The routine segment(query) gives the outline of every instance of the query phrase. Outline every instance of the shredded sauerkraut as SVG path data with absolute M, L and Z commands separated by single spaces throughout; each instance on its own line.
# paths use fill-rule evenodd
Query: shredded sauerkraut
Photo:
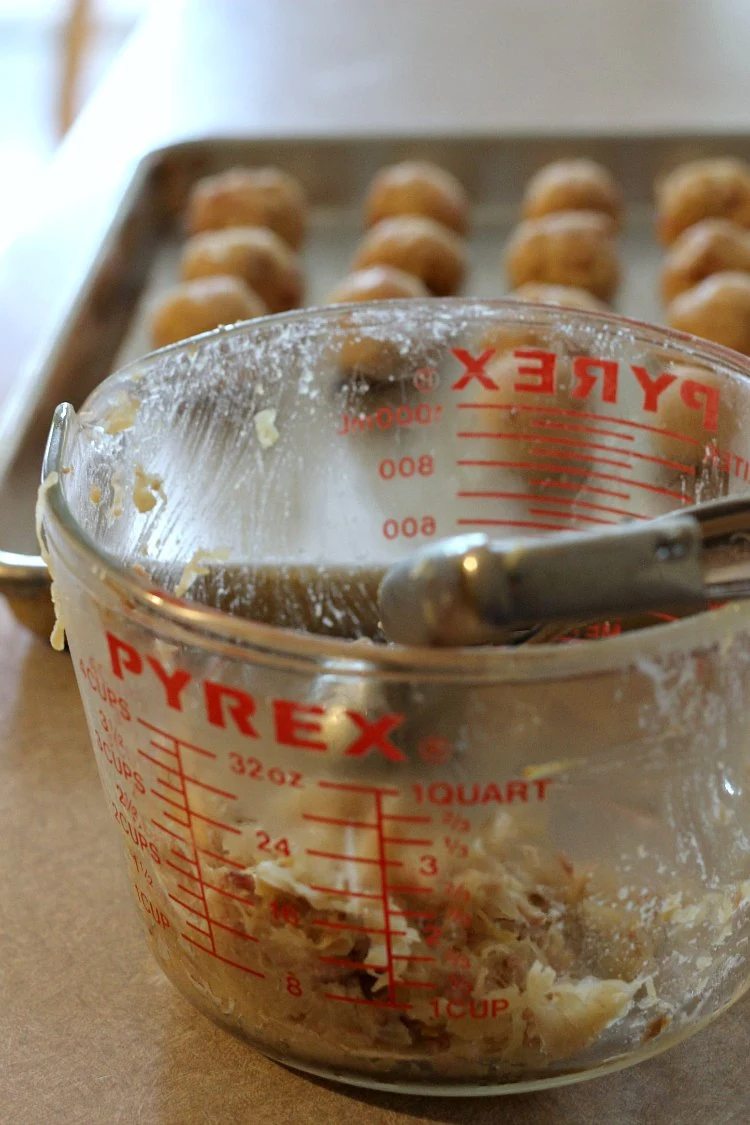
M 200 549 L 195 552 L 184 567 L 179 581 L 174 592 L 176 597 L 183 597 L 197 578 L 210 575 L 210 567 L 205 564 L 213 561 L 218 562 L 224 562 L 228 560 L 231 551 L 227 548 L 218 548 L 214 550 Z
M 269 798 L 261 813 L 268 832 L 232 813 L 232 804 L 203 790 L 192 827 L 200 858 L 207 923 L 197 922 L 191 884 L 166 863 L 161 866 L 166 888 L 186 928 L 179 937 L 173 928 L 157 935 L 165 968 L 177 985 L 194 995 L 196 988 L 217 1019 L 231 1007 L 231 1024 L 266 1048 L 308 1059 L 310 1065 L 367 1065 L 369 1070 L 422 1061 L 446 1077 L 538 1075 L 564 1065 L 627 1026 L 628 1049 L 651 1040 L 672 1024 L 672 1007 L 653 984 L 671 949 L 695 947 L 700 954 L 725 939 L 725 915 L 748 903 L 750 886 L 708 895 L 694 911 L 685 897 L 665 900 L 644 887 L 627 887 L 609 870 L 579 867 L 551 849 L 541 825 L 524 810 L 502 810 L 465 834 L 460 849 L 437 839 L 415 848 L 406 842 L 421 830 L 402 827 L 414 806 L 392 796 L 388 810 L 395 828 L 387 854 L 393 872 L 384 874 L 382 846 L 373 830 L 371 797 L 313 788 Z M 172 863 L 193 872 L 196 855 L 171 839 L 164 847 Z M 214 941 L 215 957 L 195 950 Z M 276 838 L 285 824 L 296 836 Z

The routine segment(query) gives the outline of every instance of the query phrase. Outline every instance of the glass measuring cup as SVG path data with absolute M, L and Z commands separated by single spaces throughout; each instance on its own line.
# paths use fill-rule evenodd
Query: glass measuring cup
M 385 566 L 433 538 L 482 527 L 501 537 L 648 518 L 685 503 L 748 490 L 747 364 L 735 355 L 685 337 L 608 317 L 505 303 L 427 301 L 304 312 L 207 336 L 152 356 L 109 379 L 78 413 L 58 410 L 45 465 L 41 525 L 105 793 L 126 849 L 129 874 L 154 955 L 175 985 L 208 1015 L 282 1062 L 345 1081 L 408 1091 L 484 1094 L 572 1081 L 645 1058 L 702 1026 L 746 989 L 750 899 L 747 786 L 750 673 L 750 607 L 737 603 L 668 624 L 625 620 L 567 644 L 437 651 L 366 643 L 377 631 L 376 583 Z

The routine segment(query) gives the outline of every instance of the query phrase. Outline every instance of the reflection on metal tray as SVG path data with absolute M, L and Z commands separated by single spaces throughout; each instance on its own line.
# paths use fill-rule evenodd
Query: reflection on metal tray
M 637 137 L 559 138 L 422 137 L 283 140 L 204 140 L 177 145 L 154 153 L 142 162 L 114 217 L 108 234 L 53 348 L 29 379 L 20 417 L 0 418 L 0 586 L 27 596 L 42 584 L 44 569 L 36 562 L 3 556 L 3 552 L 36 555 L 33 514 L 43 448 L 53 408 L 62 399 L 79 406 L 91 390 L 118 366 L 149 351 L 148 313 L 156 295 L 177 279 L 177 260 L 183 236 L 181 222 L 189 189 L 201 177 L 238 165 L 276 165 L 296 175 L 306 187 L 312 206 L 310 232 L 303 256 L 307 280 L 307 304 L 321 303 L 334 282 L 347 274 L 362 229 L 361 205 L 369 181 L 381 166 L 405 158 L 430 159 L 454 172 L 466 187 L 473 202 L 473 223 L 469 247 L 470 271 L 463 291 L 482 297 L 501 297 L 507 289 L 502 268 L 502 248 L 518 215 L 519 202 L 527 178 L 544 163 L 561 157 L 588 156 L 607 164 L 621 185 L 627 207 L 627 221 L 620 240 L 623 281 L 616 307 L 623 314 L 658 322 L 657 272 L 661 253 L 654 236 L 651 200 L 655 176 L 685 159 L 729 153 L 750 158 L 750 137 Z

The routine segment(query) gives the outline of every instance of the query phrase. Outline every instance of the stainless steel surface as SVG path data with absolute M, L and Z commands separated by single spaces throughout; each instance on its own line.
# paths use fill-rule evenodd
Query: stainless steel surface
M 35 557 L 30 561 L 6 560 L 1 582 L 25 581 L 23 566 L 38 567 L 32 516 L 45 436 L 53 407 L 64 398 L 78 407 L 89 392 L 116 367 L 150 351 L 149 312 L 156 295 L 177 279 L 177 261 L 183 234 L 179 221 L 189 188 L 199 177 L 239 164 L 276 164 L 299 176 L 308 191 L 313 209 L 311 231 L 304 258 L 308 281 L 307 304 L 321 303 L 334 282 L 347 273 L 361 230 L 361 205 L 368 182 L 380 166 L 405 157 L 432 159 L 455 172 L 467 187 L 474 206 L 474 224 L 469 246 L 471 268 L 464 290 L 477 296 L 500 297 L 507 289 L 501 267 L 502 247 L 518 215 L 518 205 L 525 182 L 534 170 L 549 160 L 566 155 L 588 155 L 605 163 L 620 181 L 629 213 L 620 244 L 624 280 L 615 309 L 639 319 L 658 322 L 657 276 L 661 252 L 654 237 L 651 204 L 652 183 L 660 171 L 696 154 L 730 153 L 750 158 L 750 137 L 511 137 L 396 137 L 388 138 L 330 138 L 274 141 L 230 139 L 198 141 L 171 146 L 144 159 L 123 194 L 104 241 L 90 261 L 85 281 L 61 320 L 56 334 L 17 394 L 6 403 L 0 421 L 0 545 L 5 552 Z
M 700 528 L 697 519 L 680 515 L 644 527 L 625 525 L 604 533 L 562 533 L 548 540 L 520 539 L 504 543 L 474 536 L 440 543 L 391 568 L 380 589 L 381 619 L 386 636 L 396 643 L 459 646 L 509 642 L 520 629 L 580 619 L 588 620 L 637 611 L 674 609 L 699 611 L 708 601 L 703 583 Z
M 715 500 L 656 519 L 647 527 L 624 525 L 605 532 L 562 534 L 549 541 L 526 539 L 493 542 L 485 535 L 464 535 L 441 541 L 390 567 L 380 586 L 379 599 L 382 627 L 388 640 L 401 644 L 458 646 L 551 640 L 565 629 L 619 615 L 640 614 L 652 610 L 688 613 L 705 609 L 711 601 L 750 598 L 750 501 L 744 496 Z

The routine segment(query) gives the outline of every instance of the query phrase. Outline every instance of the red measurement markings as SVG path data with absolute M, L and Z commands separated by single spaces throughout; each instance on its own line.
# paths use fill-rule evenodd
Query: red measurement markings
M 189 829 L 190 827 L 189 821 L 185 821 L 177 817 L 170 813 L 165 811 L 163 814 L 164 818 L 168 820 L 181 826 Z
M 235 894 L 203 879 L 202 882 L 203 887 L 207 888 L 225 898 L 242 903 L 245 907 L 252 908 L 252 903 L 248 897 Z
M 462 490 L 457 493 L 458 498 L 493 499 L 501 499 L 527 501 L 549 504 L 580 507 L 587 510 L 619 515 L 627 518 L 647 521 L 650 517 L 624 509 L 566 497 L 559 497 L 549 496 L 544 492 L 533 493 L 523 492 L 480 490 Z M 571 489 L 583 486 L 570 485 Z M 605 491 L 593 489 L 588 491 Z
M 672 469 L 684 475 L 694 476 L 696 471 L 694 466 L 688 465 L 674 460 L 643 453 L 635 450 L 616 449 L 612 451 L 627 456 L 632 459 L 658 465 Z M 543 438 L 537 440 L 536 448 L 546 456 L 550 454 L 546 448 L 553 440 L 557 441 L 562 439 Z M 551 454 L 557 457 L 578 456 L 573 454 L 563 454 L 552 448 Z
M 628 462 L 613 459 L 594 456 L 586 453 L 576 453 L 569 451 L 560 451 L 554 448 L 549 448 L 541 443 L 535 443 L 532 451 L 535 455 L 548 458 L 556 463 L 559 469 L 567 470 L 567 466 L 561 462 L 576 461 L 584 462 L 589 465 L 607 466 L 613 468 L 618 468 L 626 472 L 634 471 L 632 465 Z
M 200 926 L 188 919 L 185 924 L 199 933 L 203 935 L 204 937 L 208 936 L 208 932 Z
M 337 860 L 347 862 L 367 864 L 382 866 L 382 861 L 378 858 L 363 857 L 344 853 L 338 853 L 328 852 L 311 849 L 306 849 L 306 854 L 317 857 Z M 387 860 L 385 866 L 400 867 L 404 866 L 403 861 Z
M 181 749 L 187 749 L 198 754 L 216 760 L 217 754 L 182 739 L 176 739 L 172 734 L 157 727 L 140 718 L 137 721 L 148 730 L 164 738 L 169 742 L 174 743 L 178 743 Z M 179 757 L 179 751 L 159 746 L 164 752 L 169 753 L 176 757 Z
M 376 973 L 380 973 L 386 971 L 387 965 L 374 965 L 362 962 L 355 961 L 344 958 L 339 958 L 322 955 L 318 958 L 322 963 L 340 967 L 350 968 L 354 970 Z
M 633 479 L 624 479 L 620 476 L 603 473 L 586 468 L 574 466 L 566 466 L 563 471 L 569 475 L 579 475 L 587 478 L 614 482 L 622 486 L 626 485 L 632 488 L 639 488 L 647 491 L 677 499 L 684 503 L 688 502 L 683 493 L 653 485 Z M 548 474 L 559 472 L 561 466 L 555 463 L 547 464 L 525 461 L 461 459 L 455 463 L 459 466 L 482 467 L 503 467 L 526 470 Z M 622 495 L 627 499 L 627 494 L 615 494 Z M 554 482 L 557 487 L 560 482 Z
M 182 861 L 193 865 L 197 867 L 197 860 L 191 858 L 181 853 L 172 847 L 170 850 L 171 854 L 176 858 Z
M 181 884 L 178 884 L 178 890 L 183 893 L 202 901 L 202 895 L 186 887 Z
M 336 826 L 373 829 L 377 828 L 377 824 L 360 821 L 337 818 L 305 813 L 302 813 L 302 819 L 308 821 Z
M 562 432 L 591 434 L 597 436 L 603 436 L 612 437 L 618 440 L 634 442 L 635 435 L 600 428 L 553 421 L 545 418 L 532 418 L 528 419 L 530 425 L 543 429 L 551 429 Z
M 233 834 L 238 835 L 242 834 L 241 829 L 226 822 L 212 818 L 191 809 L 190 812 L 191 819 L 198 820 L 213 825 Z M 249 820 L 245 820 L 246 824 L 252 822 Z
M 228 799 L 237 799 L 237 794 L 211 785 L 204 781 L 185 774 L 181 774 L 179 770 L 168 766 L 139 748 L 138 755 L 151 762 L 170 774 L 178 776 L 187 783 Z M 156 780 L 164 786 L 178 792 L 182 792 L 181 787 L 176 786 L 159 776 Z
M 168 797 L 164 794 L 152 788 L 148 791 L 154 796 L 169 805 L 180 810 L 184 810 L 184 806 L 182 802 L 178 802 Z M 178 788 L 176 791 L 181 792 Z
M 331 782 L 322 780 L 317 783 L 320 788 L 341 791 L 386 796 L 398 796 L 401 792 L 397 789 L 371 786 L 353 785 L 354 784 Z
M 265 974 L 219 954 L 212 947 L 208 948 L 195 941 L 187 935 L 183 934 L 183 938 L 200 950 L 210 955 L 219 961 L 257 978 L 261 979 L 265 979 Z
M 541 478 L 531 478 L 530 483 L 539 485 L 546 490 L 547 488 L 564 489 L 580 492 L 587 492 L 592 494 L 630 501 L 632 497 L 630 493 L 577 482 L 569 482 L 543 477 Z M 637 518 L 650 518 L 652 517 L 635 517 Z
M 170 860 L 165 860 L 166 865 L 176 871 L 184 877 L 198 880 L 197 879 L 197 876 L 194 875 L 180 866 L 174 863 Z
M 178 897 L 170 893 L 168 896 L 171 900 L 189 912 L 203 919 L 210 925 L 208 916 L 204 913 Z
M 197 851 L 201 854 L 219 861 L 223 864 L 240 870 L 245 870 L 246 865 L 232 860 L 222 855 L 203 848 L 198 848 Z
M 426 839 L 410 837 L 395 837 L 383 836 L 384 843 L 388 843 L 402 845 L 433 847 L 434 841 L 430 839 Z
M 413 1005 L 406 1003 L 399 1004 L 389 1001 L 375 1001 L 364 998 L 349 997 L 333 994 L 324 994 L 325 998 L 331 1000 L 366 1006 L 377 1009 L 386 1009 L 408 1011 Z
M 196 948 L 219 961 L 252 976 L 262 979 L 265 974 L 231 958 L 224 956 L 217 946 L 217 934 L 226 933 L 255 944 L 258 939 L 211 916 L 206 891 L 212 891 L 225 898 L 241 903 L 246 910 L 253 906 L 246 896 L 235 895 L 205 878 L 200 859 L 201 854 L 233 868 L 243 869 L 243 865 L 217 853 L 196 847 L 194 824 L 198 820 L 239 836 L 242 830 L 236 826 L 207 815 L 194 807 L 190 794 L 196 789 L 228 800 L 236 800 L 236 794 L 202 780 L 184 770 L 183 752 L 214 760 L 218 756 L 211 751 L 184 741 L 140 719 L 140 723 L 155 736 L 150 739 L 150 752 L 138 749 L 139 754 L 159 770 L 153 782 L 175 796 L 169 795 L 154 787 L 149 788 L 152 796 L 185 816 L 185 821 L 164 809 L 162 819 L 177 823 L 188 831 L 189 838 L 173 831 L 160 821 L 152 820 L 154 826 L 179 842 L 184 849 L 192 851 L 192 857 L 171 847 L 171 852 L 179 864 L 167 859 L 166 864 L 192 885 L 177 883 L 177 894 L 169 894 L 170 900 L 200 922 L 185 918 L 182 937 Z M 186 932 L 188 927 L 200 934 L 206 944 L 198 942 Z M 188 864 L 194 870 L 186 870 Z
M 378 893 L 355 891 L 313 884 L 312 889 L 346 899 L 362 899 L 380 905 L 381 925 L 358 925 L 345 921 L 320 920 L 315 924 L 325 929 L 381 937 L 385 948 L 384 965 L 375 965 L 342 957 L 320 956 L 321 963 L 363 972 L 385 974 L 388 991 L 388 1000 L 377 1001 L 328 993 L 328 999 L 396 1010 L 406 1010 L 409 1006 L 396 1003 L 396 989 L 400 987 L 429 988 L 433 986 L 427 982 L 398 981 L 394 967 L 397 961 L 434 963 L 435 957 L 418 958 L 394 953 L 393 941 L 406 936 L 408 931 L 393 925 L 393 917 L 432 917 L 428 911 L 401 911 L 391 906 L 391 895 L 398 892 L 422 894 L 431 892 L 431 888 L 396 885 L 390 882 L 392 869 L 406 866 L 403 860 L 391 858 L 388 851 L 390 846 L 431 848 L 435 842 L 432 838 L 398 834 L 402 825 L 428 825 L 433 821 L 431 816 L 388 813 L 383 806 L 387 797 L 400 795 L 400 791 L 383 787 L 351 785 L 345 783 L 319 782 L 320 788 L 360 793 L 370 797 L 374 808 L 374 816 L 370 813 L 358 820 L 306 813 L 305 820 L 375 834 L 376 857 L 307 848 L 307 855 L 342 862 L 353 862 L 377 867 L 379 874 Z M 392 826 L 388 835 L 386 825 Z
M 585 460 L 592 464 L 597 464 L 629 470 L 633 467 L 627 461 L 562 451 L 543 449 L 541 445 L 542 439 L 537 435 L 525 435 L 501 433 L 479 432 L 459 432 L 456 437 L 466 439 L 521 440 L 532 441 L 534 445 L 534 452 L 544 456 L 552 456 L 556 459 L 570 459 Z
M 415 885 L 411 886 L 391 885 L 389 889 L 392 893 L 411 894 L 429 894 L 433 893 L 433 888 Z
M 382 936 L 387 932 L 382 928 L 363 926 L 358 926 L 352 923 L 342 922 L 336 922 L 325 920 L 317 920 L 314 925 L 330 929 L 349 931 L 359 933 Z M 392 936 L 406 936 L 406 931 L 391 931 Z M 379 900 L 380 896 L 373 896 Z
M 246 933 L 233 927 L 229 926 L 212 918 L 211 923 L 213 926 L 253 943 L 259 943 L 259 939 L 255 936 Z
M 385 932 L 384 938 L 386 949 L 388 980 L 388 996 L 390 1004 L 395 1004 L 395 980 L 393 968 L 393 951 L 392 944 L 393 936 L 390 923 L 388 874 L 387 870 L 390 865 L 386 857 L 386 845 L 384 839 L 382 793 L 376 793 L 374 798 L 376 818 L 378 826 L 378 843 L 380 870 L 382 904 Z
M 437 962 L 437 957 L 433 956 L 405 955 L 395 955 L 393 959 L 397 961 L 415 963 L 433 963 Z
M 458 403 L 458 409 L 496 410 L 512 412 L 519 412 L 548 415 L 552 417 L 563 417 L 578 420 L 584 419 L 622 426 L 675 439 L 698 448 L 702 443 L 686 435 L 660 427 L 612 416 L 604 415 L 598 413 L 544 406 L 489 403 Z
M 529 507 L 529 514 L 535 516 L 563 518 L 572 521 L 585 522 L 600 525 L 605 525 L 618 526 L 620 521 L 589 516 L 575 512 L 561 512 L 554 510 L 544 509 L 540 509 Z
M 176 833 L 166 826 L 157 821 L 152 819 L 151 823 L 158 829 L 184 844 L 189 845 L 189 842 L 182 836 Z
M 570 530 L 567 524 L 552 524 L 535 521 L 513 520 L 478 518 L 461 518 L 456 521 L 458 526 L 484 526 L 517 528 L 537 530 L 560 531 Z M 564 518 L 562 512 L 559 518 Z
M 345 889 L 328 887 L 320 885 L 310 884 L 310 888 L 315 891 L 339 897 L 376 901 L 380 901 L 380 895 L 366 892 L 357 892 Z
M 399 814 L 390 814 L 384 813 L 382 817 L 383 821 L 393 821 L 401 823 L 426 824 L 430 824 L 433 818 L 430 816 L 415 816 Z
M 170 782 L 160 777 L 156 777 L 156 782 L 166 788 L 174 792 L 180 793 L 181 789 Z
M 601 458 L 590 458 L 584 454 L 580 454 L 558 450 L 556 446 L 576 447 L 581 449 L 612 453 L 630 458 L 661 465 L 689 475 L 695 475 L 694 466 L 625 448 L 616 447 L 608 444 L 589 442 L 584 440 L 549 436 L 530 433 L 494 433 L 458 432 L 457 438 L 486 438 L 496 440 L 507 440 L 528 441 L 534 443 L 535 451 L 543 455 L 559 458 L 573 458 L 591 460 L 592 463 L 601 463 L 630 468 L 629 462 L 622 462 Z
M 178 779 L 181 787 L 184 807 L 188 817 L 188 825 L 190 833 L 194 858 L 198 861 L 186 784 L 183 774 L 183 768 L 179 742 L 175 739 L 173 743 L 175 750 L 177 767 L 179 771 Z M 211 924 L 210 915 L 200 865 L 197 861 L 196 873 L 196 882 L 200 889 L 199 900 L 203 908 L 203 913 L 207 926 L 207 931 L 212 953 L 216 955 L 217 951 L 213 929 Z M 151 745 L 156 745 L 153 739 Z M 190 940 L 187 935 L 182 935 Z

